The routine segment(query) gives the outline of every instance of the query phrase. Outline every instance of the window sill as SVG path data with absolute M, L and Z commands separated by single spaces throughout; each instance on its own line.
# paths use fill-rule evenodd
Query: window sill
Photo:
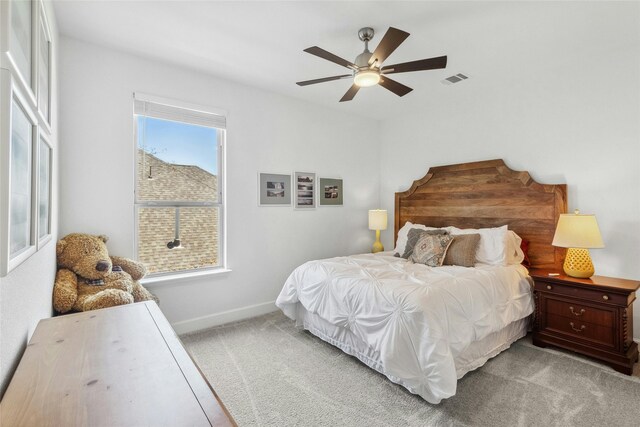
M 169 285 L 194 279 L 216 276 L 222 274 L 226 274 L 233 271 L 227 268 L 217 268 L 211 270 L 187 272 L 183 273 L 169 274 L 152 277 L 143 278 L 140 282 L 144 287 L 152 287 L 162 285 Z

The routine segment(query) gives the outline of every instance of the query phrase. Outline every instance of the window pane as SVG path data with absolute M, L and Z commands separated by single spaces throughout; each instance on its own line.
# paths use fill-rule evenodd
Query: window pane
M 10 177 L 10 259 L 30 246 L 31 242 L 31 156 L 33 132 L 32 124 L 23 110 L 14 100 L 12 104 L 12 112 Z
M 137 201 L 181 201 L 216 202 L 218 198 L 218 154 L 217 129 L 141 116 L 137 116 L 138 152 Z
M 39 41 L 39 52 L 38 56 L 39 60 L 38 67 L 38 107 L 48 122 L 50 121 L 49 112 L 49 73 L 50 69 L 49 66 L 50 44 L 45 32 L 43 23 L 40 24 Z
M 150 273 L 159 273 L 219 266 L 220 262 L 218 250 L 219 244 L 219 207 L 179 207 L 179 227 L 180 247 L 169 249 L 166 244 L 174 241 L 176 234 L 176 208 L 140 207 L 138 211 L 138 260 L 144 263 Z
M 42 139 L 40 142 L 39 169 L 39 204 L 38 208 L 39 236 L 40 238 L 50 234 L 50 223 L 49 218 L 50 212 L 50 167 L 51 149 Z
M 19 71 L 26 80 L 27 84 L 31 85 L 31 68 L 32 30 L 32 2 L 23 0 L 11 1 L 11 44 L 10 48 L 11 54 L 15 61 Z

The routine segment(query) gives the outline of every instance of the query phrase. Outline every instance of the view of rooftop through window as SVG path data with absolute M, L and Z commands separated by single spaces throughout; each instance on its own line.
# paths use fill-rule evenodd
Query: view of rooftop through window
M 137 119 L 138 132 L 137 141 L 139 148 L 165 162 L 173 164 L 197 166 L 212 174 L 217 174 L 217 129 L 209 127 L 195 125 L 173 121 L 153 118 L 140 115 Z
M 138 242 L 137 247 L 138 259 L 145 264 L 150 273 L 168 273 L 220 266 L 220 203 L 218 191 L 219 145 L 220 129 L 176 121 L 156 118 L 138 114 L 136 120 L 137 169 L 136 184 Z

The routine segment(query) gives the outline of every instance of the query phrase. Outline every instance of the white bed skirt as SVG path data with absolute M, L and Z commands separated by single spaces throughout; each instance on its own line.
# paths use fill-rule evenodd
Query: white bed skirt
M 377 351 L 368 346 L 348 329 L 331 324 L 317 315 L 306 310 L 302 304 L 296 303 L 296 326 L 304 329 L 328 343 L 337 347 L 346 353 L 355 357 L 371 368 L 386 376 L 393 382 L 403 386 L 415 394 L 420 394 L 405 383 L 402 379 L 389 374 L 385 370 L 381 362 Z M 510 345 L 527 334 L 530 322 L 530 316 L 513 322 L 502 329 L 493 333 L 478 341 L 473 342 L 460 354 L 454 360 L 458 380 L 462 378 L 465 374 L 480 367 L 485 364 L 487 360 L 497 355 L 510 347 Z

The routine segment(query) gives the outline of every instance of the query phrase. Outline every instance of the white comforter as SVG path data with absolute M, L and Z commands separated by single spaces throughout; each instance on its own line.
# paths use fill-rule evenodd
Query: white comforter
M 287 316 L 295 320 L 297 303 L 332 324 L 348 329 L 380 355 L 381 373 L 433 404 L 455 394 L 457 380 L 454 360 L 471 342 L 479 340 L 532 313 L 533 303 L 526 269 L 520 265 L 501 267 L 479 265 L 473 268 L 451 266 L 432 268 L 383 253 L 349 256 L 307 262 L 292 272 L 275 303 Z

